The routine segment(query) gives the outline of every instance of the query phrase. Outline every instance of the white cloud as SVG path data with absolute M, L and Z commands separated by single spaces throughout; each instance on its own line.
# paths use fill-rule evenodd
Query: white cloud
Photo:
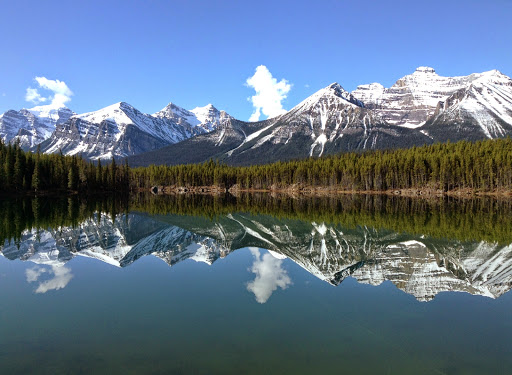
M 43 273 L 48 273 L 49 275 L 53 275 L 53 278 L 44 281 L 40 281 L 38 286 L 35 291 L 35 293 L 42 294 L 48 291 L 53 290 L 57 290 L 62 289 L 67 286 L 67 285 L 73 277 L 70 269 L 64 266 L 52 266 L 50 270 L 42 267 L 37 267 L 26 270 L 26 278 L 27 282 L 37 282 Z
M 35 104 L 39 104 L 46 101 L 48 99 L 44 97 L 43 97 L 38 93 L 37 89 L 32 88 L 28 87 L 26 91 L 25 100 L 31 102 Z
M 69 88 L 65 82 L 58 80 L 51 80 L 44 77 L 35 77 L 35 80 L 40 88 L 53 92 L 48 97 L 44 97 L 39 93 L 38 89 L 32 88 L 31 87 L 27 88 L 25 98 L 26 100 L 35 104 L 39 104 L 47 101 L 51 101 L 50 106 L 57 108 L 65 106 L 65 104 L 71 100 L 73 93 Z
M 5 97 L 6 95 L 6 93 L 2 93 L 2 96 Z
M 256 248 L 249 248 L 254 258 L 254 262 L 250 270 L 256 275 L 255 279 L 247 284 L 247 290 L 254 294 L 257 302 L 262 304 L 266 302 L 277 288 L 286 289 L 292 282 L 286 271 L 281 267 L 283 260 L 279 259 L 266 252 L 261 258 L 260 251 Z
M 37 266 L 30 269 L 26 269 L 25 274 L 26 272 L 26 278 L 27 282 L 35 282 L 43 273 L 47 271 L 47 270 L 41 267 L 37 267 Z
M 276 78 L 274 78 L 266 66 L 262 65 L 257 67 L 253 76 L 247 79 L 246 84 L 247 86 L 253 88 L 257 94 L 248 99 L 253 103 L 254 111 L 249 120 L 250 121 L 258 121 L 262 113 L 267 116 L 267 118 L 277 116 L 286 112 L 282 105 L 282 101 L 286 98 L 292 86 L 287 80 L 283 79 L 278 82 Z

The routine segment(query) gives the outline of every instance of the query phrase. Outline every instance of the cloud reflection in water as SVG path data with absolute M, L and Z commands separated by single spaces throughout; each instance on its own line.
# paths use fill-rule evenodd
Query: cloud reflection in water
M 48 291 L 53 290 L 57 290 L 65 288 L 70 281 L 74 277 L 70 269 L 64 266 L 51 266 L 51 268 L 46 268 L 38 266 L 34 267 L 26 270 L 26 280 L 30 283 L 35 282 L 39 282 L 39 286 L 35 289 L 35 293 L 42 294 Z M 47 280 L 39 280 L 43 274 L 48 274 L 51 278 Z
M 282 268 L 282 264 L 283 260 L 275 257 L 267 252 L 262 257 L 258 248 L 249 248 L 254 258 L 254 262 L 250 270 L 252 272 L 256 275 L 255 279 L 247 284 L 247 290 L 254 293 L 257 302 L 262 304 L 266 302 L 277 288 L 286 289 L 292 282 L 285 269 Z

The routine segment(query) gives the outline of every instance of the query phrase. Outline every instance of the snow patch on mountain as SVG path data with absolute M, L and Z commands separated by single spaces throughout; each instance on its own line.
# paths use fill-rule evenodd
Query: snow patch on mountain
M 424 124 L 428 118 L 434 115 L 438 103 L 446 101 L 450 96 L 462 89 L 467 89 L 470 85 L 485 82 L 494 82 L 492 89 L 496 89 L 495 84 L 507 85 L 507 77 L 496 71 L 472 74 L 467 76 L 447 77 L 439 76 L 432 67 L 418 67 L 415 72 L 400 79 L 390 88 L 385 88 L 377 83 L 359 86 L 351 93 L 357 98 L 364 102 L 367 107 L 373 109 L 388 123 L 410 128 L 416 128 Z M 480 107 L 467 103 L 481 113 Z M 488 92 L 494 98 L 500 95 L 493 92 Z M 481 102 L 488 104 L 492 100 L 488 98 Z
M 229 118 L 232 118 L 224 111 L 220 111 L 211 104 L 209 104 L 203 107 L 197 107 L 191 110 L 187 110 L 172 103 L 170 103 L 161 110 L 152 115 L 155 117 L 169 119 L 174 121 L 178 124 L 197 129 L 200 133 L 204 133 L 212 131 L 216 129 Z
M 67 121 L 74 113 L 69 108 L 50 105 L 40 106 L 28 109 L 22 109 L 18 111 L 10 110 L 0 115 L 0 138 L 5 142 L 20 142 L 21 148 L 28 149 L 33 147 L 49 138 L 55 130 L 57 126 Z

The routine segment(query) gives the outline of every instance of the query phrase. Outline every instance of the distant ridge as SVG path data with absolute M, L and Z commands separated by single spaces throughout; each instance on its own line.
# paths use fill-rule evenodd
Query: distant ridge
M 44 106 L 17 111 L 11 110 L 0 115 L 0 137 L 5 142 L 19 141 L 23 148 L 35 150 L 39 146 L 42 152 L 53 153 L 61 151 L 68 155 L 80 155 L 91 160 L 129 157 L 131 165 L 195 163 L 214 158 L 235 165 L 263 163 L 311 156 L 316 157 L 343 151 L 397 148 L 448 141 L 485 139 L 505 137 L 512 134 L 512 79 L 496 70 L 455 77 L 442 77 L 432 67 L 417 67 L 414 72 L 399 79 L 389 89 L 378 83 L 360 85 L 351 93 L 336 82 L 318 91 L 284 114 L 268 120 L 252 123 L 238 120 L 210 105 L 187 110 L 172 103 L 152 115 L 143 113 L 127 103 L 121 102 L 93 112 L 78 115 L 66 108 L 48 108 Z

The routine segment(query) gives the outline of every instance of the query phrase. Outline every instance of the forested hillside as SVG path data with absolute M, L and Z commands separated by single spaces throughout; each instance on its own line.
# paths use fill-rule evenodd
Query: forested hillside
M 22 150 L 19 144 L 3 144 L 0 139 L 0 192 L 13 194 L 28 193 L 38 194 L 42 193 L 69 192 L 99 192 L 108 191 L 117 192 L 128 191 L 129 181 L 129 169 L 127 165 L 117 166 L 115 160 L 107 166 L 102 166 L 100 162 L 93 164 L 88 162 L 77 156 L 65 156 L 61 153 L 57 154 L 46 154 L 26 152 Z
M 231 167 L 211 160 L 201 164 L 170 166 L 153 166 L 131 169 L 131 188 L 149 188 L 156 185 L 169 186 L 207 186 L 216 185 L 228 188 L 235 186 L 241 189 L 284 189 L 292 187 L 327 187 L 338 190 L 383 191 L 396 189 L 427 188 L 445 191 L 457 189 L 470 189 L 484 191 L 512 190 L 512 139 L 506 139 L 481 141 L 474 143 L 465 141 L 385 151 L 354 152 L 319 158 L 309 158 L 300 160 L 245 167 Z
M 343 153 L 339 155 L 244 167 L 233 167 L 211 160 L 205 163 L 173 166 L 156 166 L 129 168 L 127 164 L 117 165 L 115 161 L 104 166 L 100 162 L 90 163 L 77 156 L 64 156 L 60 154 L 44 155 L 40 153 L 25 152 L 17 145 L 0 143 L 0 192 L 18 194 L 22 193 L 41 194 L 52 192 L 124 192 L 148 189 L 154 186 L 167 186 L 170 190 L 185 187 L 218 186 L 222 192 L 226 189 L 239 190 L 266 190 L 324 188 L 334 191 L 384 191 L 406 189 L 431 189 L 442 192 L 464 189 L 489 192 L 512 192 L 512 140 L 508 138 L 473 143 L 465 141 L 394 150 Z

